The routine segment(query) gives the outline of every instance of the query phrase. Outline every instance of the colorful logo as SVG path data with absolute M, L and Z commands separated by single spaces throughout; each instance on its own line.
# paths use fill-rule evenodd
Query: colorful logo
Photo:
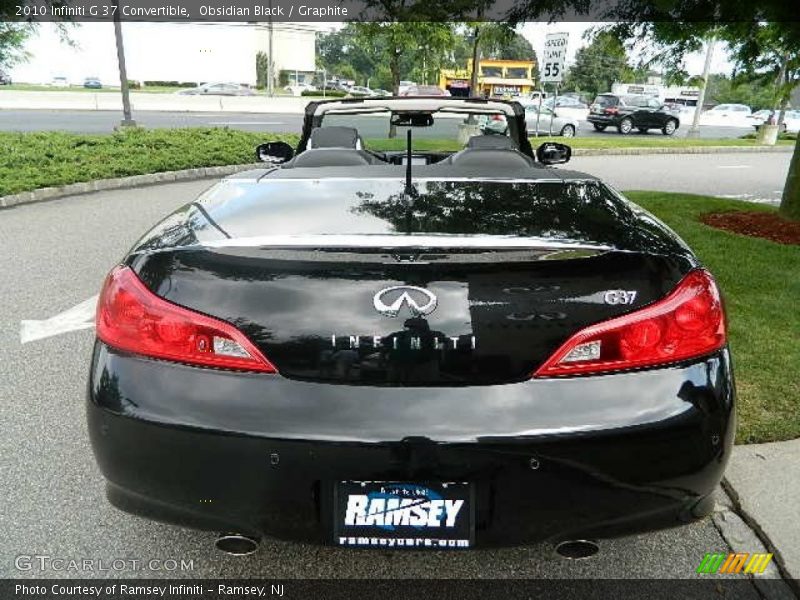
M 763 573 L 773 557 L 773 553 L 732 553 L 728 554 L 720 553 L 706 553 L 696 571 L 698 574 L 707 573 L 732 574 L 743 573 L 748 574 Z

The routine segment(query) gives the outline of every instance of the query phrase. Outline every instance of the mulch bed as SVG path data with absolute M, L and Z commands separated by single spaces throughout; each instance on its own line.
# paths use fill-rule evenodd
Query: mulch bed
M 712 227 L 743 235 L 761 238 L 788 245 L 800 245 L 800 222 L 785 220 L 776 213 L 766 212 L 735 211 L 733 212 L 710 213 L 700 216 L 702 222 Z

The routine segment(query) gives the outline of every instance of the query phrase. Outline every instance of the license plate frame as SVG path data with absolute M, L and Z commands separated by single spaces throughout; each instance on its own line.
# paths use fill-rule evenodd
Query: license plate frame
M 332 541 L 335 546 L 351 548 L 414 550 L 461 550 L 473 548 L 475 539 L 475 487 L 471 482 L 401 481 L 368 481 L 341 480 L 333 483 L 333 508 Z

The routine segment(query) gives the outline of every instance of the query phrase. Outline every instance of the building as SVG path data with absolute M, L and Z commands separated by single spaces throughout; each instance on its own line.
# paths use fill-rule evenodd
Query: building
M 640 95 L 651 96 L 657 98 L 661 101 L 667 103 L 686 106 L 696 106 L 699 98 L 700 90 L 698 87 L 690 86 L 665 86 L 658 83 L 641 84 L 631 83 L 613 83 L 611 93 L 623 95 Z
M 128 78 L 133 81 L 201 83 L 215 81 L 234 82 L 249 85 L 256 85 L 256 56 L 258 52 L 269 53 L 270 26 L 266 23 L 161 23 L 127 22 L 122 24 Z M 31 59 L 12 68 L 12 77 L 16 82 L 49 83 L 56 77 L 65 77 L 70 84 L 80 85 L 86 77 L 97 77 L 106 85 L 118 85 L 119 81 L 113 23 L 77 23 L 67 31 L 73 45 L 64 44 L 54 23 L 41 23 L 37 32 L 25 45 Z M 315 41 L 319 26 L 309 23 L 276 23 L 272 28 L 273 68 L 276 85 L 281 72 L 287 72 L 301 81 L 312 76 L 316 67 Z
M 536 87 L 535 77 L 536 67 L 536 61 L 530 60 L 480 59 L 478 65 L 478 87 L 479 95 L 486 97 L 518 97 L 530 94 Z M 439 85 L 442 89 L 448 90 L 454 96 L 472 96 L 470 87 L 472 72 L 472 60 L 469 60 L 466 69 L 441 69 Z

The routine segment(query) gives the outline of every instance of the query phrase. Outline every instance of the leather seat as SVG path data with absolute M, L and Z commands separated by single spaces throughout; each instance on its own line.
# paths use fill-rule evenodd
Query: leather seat
M 448 163 L 454 166 L 465 167 L 486 167 L 504 169 L 518 167 L 523 168 L 536 166 L 534 160 L 520 152 L 512 139 L 503 135 L 477 135 L 469 138 L 466 148 L 454 154 L 447 159 Z
M 518 148 L 513 139 L 505 135 L 485 135 L 477 135 L 473 136 L 468 139 L 466 148 L 471 149 L 510 149 L 517 150 Z
M 317 148 L 305 150 L 290 161 L 284 164 L 282 168 L 319 167 L 352 166 L 357 166 L 375 164 L 382 164 L 379 160 L 362 150 L 335 147 L 333 148 Z
M 364 143 L 356 128 L 341 126 L 315 127 L 311 133 L 306 148 L 308 149 L 323 148 L 340 148 L 363 149 Z
M 283 168 L 325 167 L 350 166 L 360 166 L 386 163 L 363 149 L 363 142 L 356 128 L 341 126 L 331 126 L 329 127 L 318 127 L 312 130 L 305 150 L 290 161 L 284 164 Z

